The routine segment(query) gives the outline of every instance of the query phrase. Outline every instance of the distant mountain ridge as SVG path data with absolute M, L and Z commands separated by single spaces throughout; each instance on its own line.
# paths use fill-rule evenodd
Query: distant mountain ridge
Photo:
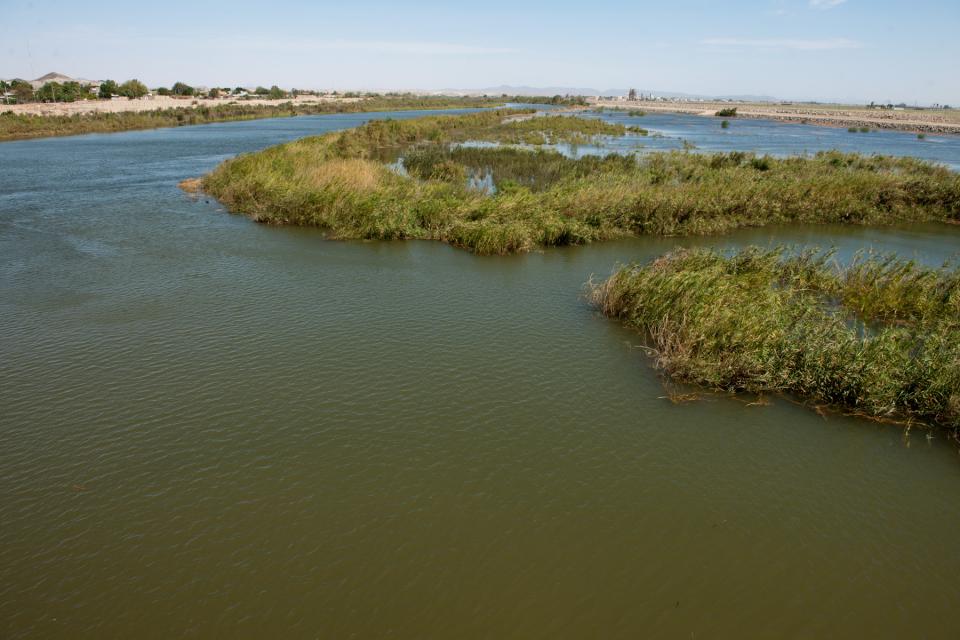
M 609 96 L 627 96 L 630 89 L 610 89 L 600 90 L 588 87 L 561 87 L 557 86 L 547 87 L 501 85 L 499 86 L 476 89 L 460 90 L 451 89 L 447 90 L 470 95 L 478 95 L 482 94 L 493 95 L 503 94 L 514 95 L 546 96 L 561 95 Z M 715 99 L 760 102 L 780 102 L 780 98 L 763 95 L 723 95 L 693 94 L 670 91 L 660 91 L 637 88 L 638 94 L 672 98 L 697 99 Z

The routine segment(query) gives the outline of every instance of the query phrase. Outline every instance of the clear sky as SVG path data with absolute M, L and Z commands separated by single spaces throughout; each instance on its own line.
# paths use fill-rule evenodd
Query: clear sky
M 591 0 L 539 2 L 514 0 L 377 2 L 364 0 L 328 2 L 273 0 L 114 2 L 0 0 L 0 77 L 36 77 L 50 71 L 92 79 L 136 77 L 155 87 L 179 80 L 200 85 L 277 85 L 302 88 L 417 89 L 474 88 L 508 85 L 624 88 L 709 94 L 756 94 L 826 100 L 960 103 L 960 0 L 662 0 L 654 2 Z

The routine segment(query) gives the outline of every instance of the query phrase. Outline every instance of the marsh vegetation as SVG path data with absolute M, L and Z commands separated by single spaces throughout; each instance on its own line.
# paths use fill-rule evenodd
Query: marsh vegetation
M 203 189 L 223 202 L 231 211 L 246 213 L 261 222 L 325 227 L 334 238 L 394 239 L 409 238 L 443 240 L 479 253 L 509 253 L 543 246 L 576 244 L 635 234 L 707 234 L 727 231 L 738 227 L 799 222 L 883 223 L 956 219 L 960 211 L 960 177 L 946 169 L 912 159 L 827 152 L 808 157 L 776 158 L 737 152 L 713 155 L 673 152 L 646 155 L 570 158 L 555 150 L 497 146 L 464 148 L 465 142 L 570 141 L 585 137 L 629 135 L 628 128 L 596 120 L 564 116 L 517 119 L 516 111 L 489 111 L 459 116 L 434 116 L 402 121 L 374 121 L 356 129 L 306 138 L 226 161 L 203 179 Z M 490 174 L 497 185 L 493 193 L 471 187 L 470 175 Z M 400 157 L 406 165 L 406 174 L 389 168 Z
M 955 267 L 929 268 L 891 256 L 860 254 L 849 264 L 841 266 L 830 253 L 811 249 L 799 252 L 750 248 L 729 255 L 704 249 L 676 250 L 645 265 L 622 266 L 608 280 L 592 286 L 590 296 L 600 310 L 643 333 L 656 365 L 674 379 L 732 392 L 784 392 L 813 403 L 876 419 L 910 423 L 919 421 L 946 427 L 956 435 L 960 426 L 960 270 Z

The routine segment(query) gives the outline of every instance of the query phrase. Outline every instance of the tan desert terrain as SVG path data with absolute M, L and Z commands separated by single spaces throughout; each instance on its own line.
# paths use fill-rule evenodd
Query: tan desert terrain
M 921 133 L 960 134 L 960 109 L 922 109 L 884 110 L 842 105 L 779 104 L 723 102 L 698 102 L 686 101 L 668 102 L 641 100 L 631 101 L 601 101 L 592 103 L 602 107 L 636 109 L 651 112 L 666 112 L 690 114 L 713 117 L 717 110 L 736 107 L 739 118 L 754 118 L 840 127 L 864 127 L 910 131 Z
M 205 98 L 158 96 L 136 99 L 88 100 L 69 103 L 34 103 L 7 105 L 0 104 L 0 111 L 13 111 L 13 113 L 48 116 L 57 116 L 103 112 L 134 112 L 181 107 L 202 106 L 213 106 L 235 102 L 247 105 L 276 105 L 283 102 L 293 102 L 297 104 L 332 102 L 355 102 L 361 98 L 351 98 L 304 95 L 295 98 L 279 100 L 272 100 L 257 98 L 239 100 L 231 97 L 217 98 Z

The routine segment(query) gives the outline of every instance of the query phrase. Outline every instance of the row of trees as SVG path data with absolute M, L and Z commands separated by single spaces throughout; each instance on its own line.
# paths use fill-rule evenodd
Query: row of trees
M 55 82 L 48 82 L 38 89 L 34 90 L 32 84 L 22 79 L 15 79 L 10 82 L 0 81 L 0 92 L 3 96 L 5 102 L 10 101 L 6 94 L 11 93 L 13 98 L 17 103 L 32 102 L 72 102 L 80 100 L 103 99 L 109 99 L 116 95 L 129 98 L 139 98 L 148 94 L 149 90 L 145 84 L 136 79 L 132 79 L 118 85 L 114 80 L 106 80 L 101 83 L 97 92 L 93 92 L 94 86 L 73 81 L 63 83 Z
M 171 88 L 163 87 L 157 89 L 157 95 L 190 96 L 200 96 L 200 92 L 195 88 L 182 82 L 177 82 Z M 252 93 L 255 95 L 271 99 L 282 99 L 287 97 L 291 94 L 287 92 L 275 85 L 268 89 L 259 85 Z M 248 94 L 248 90 L 242 87 L 236 87 L 232 89 L 228 87 L 214 87 L 206 91 L 206 96 L 212 98 L 218 98 L 224 96 Z
M 13 101 L 18 103 L 31 102 L 72 102 L 80 100 L 101 99 L 110 99 L 115 96 L 127 97 L 131 99 L 140 98 L 151 92 L 145 84 L 134 78 L 120 84 L 113 80 L 105 80 L 100 83 L 98 90 L 94 92 L 94 85 L 71 82 L 48 82 L 35 91 L 30 83 L 21 79 L 15 79 L 10 82 L 0 81 L 0 94 L 5 102 Z M 194 87 L 182 82 L 176 82 L 171 88 L 161 87 L 156 90 L 156 94 L 164 96 L 205 96 L 213 98 L 231 95 L 235 96 L 248 94 L 248 90 L 242 87 L 231 88 L 227 87 L 209 89 L 205 94 Z M 295 89 L 288 92 L 274 85 L 269 88 L 258 86 L 251 95 L 273 100 L 279 100 L 302 93 L 317 93 L 309 91 L 299 91 Z
M 132 99 L 142 97 L 148 94 L 149 90 L 145 84 L 136 79 L 131 79 L 119 85 L 113 80 L 105 80 L 100 85 L 98 97 L 102 99 L 108 99 L 116 95 Z

